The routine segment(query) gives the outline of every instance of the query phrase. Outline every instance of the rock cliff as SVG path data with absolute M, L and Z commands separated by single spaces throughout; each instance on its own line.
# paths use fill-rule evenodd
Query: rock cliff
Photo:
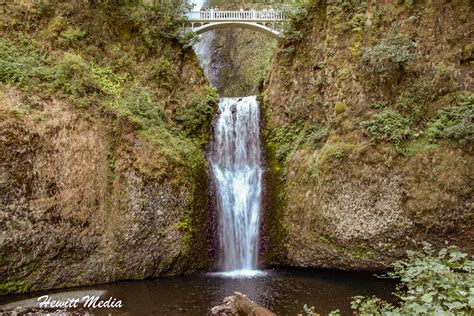
M 345 1 L 311 1 L 294 16 L 274 57 L 271 75 L 266 78 L 262 95 L 266 126 L 264 131 L 269 165 L 262 249 L 267 264 L 352 269 L 382 269 L 404 254 L 406 249 L 418 247 L 423 240 L 438 246 L 456 244 L 469 253 L 474 253 L 473 157 L 474 65 L 473 47 L 474 37 L 472 1 Z
M 0 73 L 0 265 L 1 294 L 179 274 L 208 269 L 212 263 L 208 255 L 207 167 L 204 151 L 217 101 L 217 94 L 208 84 L 186 39 L 176 32 L 181 14 L 164 5 L 123 4 L 119 2 L 72 1 L 30 2 L 8 3 L 1 8 Z M 170 21 L 159 18 L 164 14 L 169 17 Z

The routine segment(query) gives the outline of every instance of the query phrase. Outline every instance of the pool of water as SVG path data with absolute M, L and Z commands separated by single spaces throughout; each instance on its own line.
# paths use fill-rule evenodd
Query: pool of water
M 343 315 L 351 315 L 350 305 L 351 297 L 357 295 L 376 295 L 390 301 L 395 301 L 391 294 L 395 288 L 395 281 L 376 278 L 370 273 L 335 271 L 331 270 L 295 269 L 276 269 L 266 270 L 256 275 L 242 276 L 225 275 L 213 273 L 190 276 L 162 278 L 139 281 L 127 281 L 110 284 L 83 287 L 58 291 L 46 291 L 36 292 L 24 295 L 0 296 L 0 305 L 9 304 L 9 307 L 19 305 L 28 306 L 28 302 L 36 301 L 36 298 L 46 294 L 67 296 L 66 292 L 73 291 L 83 293 L 96 293 L 102 291 L 101 297 L 107 299 L 111 296 L 123 301 L 123 307 L 119 309 L 96 309 L 90 311 L 96 315 L 150 315 L 208 315 L 210 308 L 221 303 L 224 297 L 231 295 L 236 291 L 242 292 L 255 302 L 270 309 L 279 315 L 296 315 L 303 312 L 303 305 L 315 306 L 317 312 L 323 314 L 335 309 L 340 309 Z

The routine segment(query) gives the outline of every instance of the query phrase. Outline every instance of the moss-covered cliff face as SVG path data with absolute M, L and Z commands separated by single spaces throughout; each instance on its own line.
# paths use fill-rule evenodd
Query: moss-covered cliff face
M 275 49 L 276 41 L 261 33 L 243 29 L 230 29 L 221 30 L 215 31 L 211 45 L 213 54 L 211 60 L 215 73 L 216 81 L 214 84 L 222 96 L 231 97 L 254 95 L 258 94 L 258 90 Z
M 123 4 L 119 2 L 50 1 L 35 5 L 26 1 L 3 5 L 1 14 L 0 47 L 0 257 L 1 293 L 8 293 L 180 274 L 209 268 L 212 263 L 208 257 L 207 166 L 203 149 L 210 130 L 210 122 L 216 109 L 217 95 L 208 85 L 186 40 L 177 31 L 181 14 L 171 5 Z
M 266 262 L 272 264 L 350 269 L 380 269 L 402 255 L 405 249 L 417 247 L 424 240 L 437 245 L 456 244 L 469 253 L 474 253 L 473 164 L 474 59 L 473 50 L 474 34 L 472 1 L 311 1 L 302 13 L 295 17 L 274 59 L 272 74 L 266 79 L 263 97 L 266 126 L 264 131 L 272 177 L 279 174 L 279 191 L 267 205 L 264 222 Z
M 210 79 L 212 83 L 216 88 L 221 96 L 226 97 L 236 97 L 252 95 L 257 95 L 265 76 L 265 72 L 269 71 L 269 66 L 277 44 L 276 40 L 260 32 L 239 28 L 228 28 L 224 29 L 212 31 L 212 39 L 209 44 L 210 60 L 210 66 L 208 71 L 212 72 Z M 223 10 L 238 10 L 241 8 L 260 10 L 263 8 L 269 8 L 268 4 L 247 1 L 209 0 L 206 6 L 213 7 L 217 7 Z

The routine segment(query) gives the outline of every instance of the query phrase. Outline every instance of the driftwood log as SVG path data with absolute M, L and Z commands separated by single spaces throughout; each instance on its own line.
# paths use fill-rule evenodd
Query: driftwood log
M 261 306 L 253 302 L 240 292 L 235 292 L 233 296 L 226 297 L 221 305 L 216 306 L 211 309 L 211 314 L 221 316 L 276 316 L 276 314 Z

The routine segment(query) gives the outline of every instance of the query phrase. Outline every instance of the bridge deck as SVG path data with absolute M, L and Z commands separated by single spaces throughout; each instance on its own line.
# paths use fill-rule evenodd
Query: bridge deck
M 269 10 L 265 11 L 257 11 L 253 10 L 249 11 L 222 11 L 206 10 L 204 11 L 192 11 L 186 14 L 189 22 L 219 22 L 232 21 L 255 22 L 261 22 L 284 21 L 285 19 L 284 13 Z

